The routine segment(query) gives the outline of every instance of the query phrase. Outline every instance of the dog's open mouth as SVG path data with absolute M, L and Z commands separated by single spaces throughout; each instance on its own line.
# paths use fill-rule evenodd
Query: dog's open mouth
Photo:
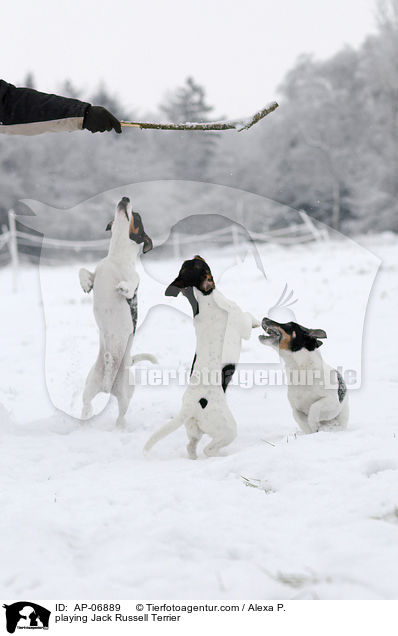
M 279 329 L 276 328 L 271 326 L 268 326 L 264 328 L 264 334 L 258 336 L 259 341 L 264 344 L 269 343 L 280 340 L 282 335 Z

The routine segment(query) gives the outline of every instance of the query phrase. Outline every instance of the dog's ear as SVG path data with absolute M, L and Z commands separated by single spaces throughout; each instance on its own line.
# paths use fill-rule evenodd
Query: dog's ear
M 110 231 L 112 227 L 113 223 L 113 220 L 111 220 L 107 225 L 105 231 Z
M 179 277 L 178 277 L 166 288 L 165 293 L 166 296 L 170 296 L 177 297 L 180 292 L 185 288 L 185 284 L 183 280 Z
M 204 260 L 200 255 L 196 255 L 195 254 L 194 259 L 202 260 L 201 261 L 205 262 L 205 258 Z
M 312 337 L 316 338 L 325 339 L 327 338 L 327 335 L 325 331 L 321 329 L 309 329 L 308 332 L 308 334 Z
M 143 253 L 145 253 L 153 249 L 153 243 L 150 237 L 145 233 L 144 234 L 143 239 L 144 237 L 143 244 Z

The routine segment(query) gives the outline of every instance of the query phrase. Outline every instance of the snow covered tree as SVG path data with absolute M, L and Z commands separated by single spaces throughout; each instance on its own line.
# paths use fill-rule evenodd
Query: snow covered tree
M 124 108 L 117 96 L 111 94 L 103 82 L 101 82 L 94 93 L 88 101 L 91 101 L 91 103 L 105 107 L 119 119 L 129 119 L 130 115 Z
M 211 161 L 215 154 L 218 137 L 216 133 L 195 131 L 191 132 L 177 132 L 166 133 L 164 139 L 166 143 L 164 149 L 169 155 L 173 163 L 175 178 L 201 179 L 207 176 Z M 160 105 L 160 110 L 166 117 L 168 121 L 177 122 L 202 122 L 209 121 L 208 116 L 213 109 L 206 101 L 205 89 L 194 81 L 193 77 L 188 77 L 183 85 L 167 96 L 166 101 Z
M 177 88 L 174 93 L 170 95 L 166 103 L 160 106 L 160 110 L 164 113 L 169 120 L 173 122 L 208 121 L 207 117 L 208 113 L 212 111 L 213 107 L 207 104 L 205 100 L 205 89 L 194 81 L 193 77 L 188 77 L 183 86 Z
M 368 120 L 368 128 L 361 158 L 363 166 L 360 191 L 362 195 L 361 215 L 364 227 L 383 228 L 387 227 L 398 230 L 398 0 L 382 0 L 377 3 L 378 33 L 368 38 L 363 47 L 361 61 L 361 68 L 363 79 L 363 94 L 362 109 L 366 112 Z
M 70 79 L 66 79 L 61 85 L 61 88 L 60 93 L 65 96 L 68 97 L 76 99 L 84 99 L 84 98 L 81 94 L 80 90 L 76 88 Z
M 327 62 L 318 62 L 307 56 L 301 58 L 296 66 L 287 76 L 282 89 L 289 103 L 286 105 L 287 131 L 290 141 L 286 160 L 293 164 L 294 179 L 292 184 L 295 192 L 291 205 L 304 208 L 310 213 L 331 225 L 336 229 L 340 229 L 342 221 L 350 216 L 350 200 L 353 176 L 355 172 L 355 163 L 354 158 L 362 124 L 360 114 L 356 118 L 355 113 L 356 100 L 355 91 L 357 60 L 357 53 L 350 49 L 345 49 Z
M 30 71 L 28 71 L 25 76 L 23 83 L 23 86 L 27 88 L 35 88 L 35 82 L 33 73 Z

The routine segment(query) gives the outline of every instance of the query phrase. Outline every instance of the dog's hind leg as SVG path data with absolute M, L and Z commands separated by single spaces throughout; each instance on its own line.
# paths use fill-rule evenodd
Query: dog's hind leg
M 348 423 L 349 415 L 349 407 L 347 397 L 344 401 L 342 408 L 335 416 L 324 421 L 321 421 L 322 429 L 325 430 L 341 430 L 346 428 Z
M 203 450 L 206 456 L 209 457 L 218 456 L 221 448 L 230 444 L 236 437 L 236 433 L 231 431 L 232 432 L 224 432 L 222 435 L 214 437 L 211 441 Z
M 133 384 L 129 384 L 129 368 L 122 366 L 119 370 L 116 380 L 113 387 L 112 392 L 117 399 L 119 412 L 118 417 L 115 424 L 120 427 L 124 427 L 126 423 L 125 420 L 125 416 L 127 411 L 135 388 Z
M 206 456 L 209 457 L 218 455 L 221 448 L 230 444 L 235 439 L 237 432 L 237 427 L 236 422 L 228 408 L 222 411 L 216 410 L 210 415 L 216 424 L 212 427 L 214 432 L 210 434 L 212 438 L 211 442 L 203 449 Z
M 329 397 L 331 396 L 327 396 L 317 400 L 310 406 L 308 414 L 308 426 L 311 433 L 318 432 L 322 421 L 329 421 L 333 419 L 336 415 L 336 408 L 334 400 Z
M 119 342 L 112 331 L 108 330 L 101 334 L 100 357 L 102 354 L 103 367 L 102 390 L 107 393 L 111 393 L 115 381 L 119 370 L 120 364 L 123 360 L 125 353 L 125 349 L 122 342 Z
M 125 393 L 117 396 L 118 406 L 119 411 L 118 416 L 115 424 L 119 427 L 125 427 L 126 423 L 125 416 L 129 406 L 130 399 Z
M 103 389 L 105 392 L 110 393 L 114 382 L 116 373 L 115 372 L 115 361 L 112 355 L 108 350 L 103 355 L 104 367 L 104 371 L 102 385 L 103 383 Z
M 187 433 L 189 441 L 187 445 L 187 451 L 190 459 L 197 459 L 197 445 L 203 435 L 202 431 L 198 428 L 197 422 L 195 418 L 189 418 L 185 423 Z
M 83 406 L 81 415 L 82 419 L 88 419 L 92 414 L 92 405 L 91 403 L 94 398 L 101 390 L 101 380 L 102 374 L 101 363 L 98 357 L 97 360 L 91 369 L 87 377 L 83 394 Z
M 312 432 L 308 424 L 308 418 L 306 414 L 300 411 L 299 411 L 293 407 L 293 416 L 296 422 L 299 426 L 303 432 L 307 434 Z

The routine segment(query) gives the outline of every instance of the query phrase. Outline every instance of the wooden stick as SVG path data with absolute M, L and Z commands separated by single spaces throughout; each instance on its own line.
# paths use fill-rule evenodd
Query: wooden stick
M 246 130 L 253 126 L 267 115 L 274 111 L 278 106 L 278 102 L 272 102 L 264 108 L 257 112 L 252 116 L 246 119 L 225 121 L 207 122 L 164 123 L 132 122 L 122 121 L 120 122 L 123 127 L 132 127 L 142 129 L 169 130 L 208 131 L 220 131 L 224 130 L 235 129 L 239 131 Z

